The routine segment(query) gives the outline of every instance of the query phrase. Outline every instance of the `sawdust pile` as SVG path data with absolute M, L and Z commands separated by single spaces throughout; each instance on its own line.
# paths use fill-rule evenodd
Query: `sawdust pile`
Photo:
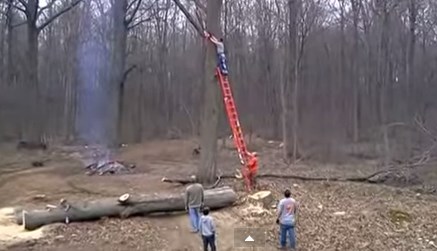
M 0 211 L 0 250 L 5 250 L 8 246 L 23 242 L 33 241 L 44 237 L 45 233 L 45 228 L 41 228 L 37 230 L 33 231 L 28 231 L 24 230 L 23 226 L 17 225 L 14 218 L 14 208 L 2 208 Z

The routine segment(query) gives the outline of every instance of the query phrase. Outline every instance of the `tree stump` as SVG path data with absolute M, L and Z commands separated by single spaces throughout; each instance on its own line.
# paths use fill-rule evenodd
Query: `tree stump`
M 254 203 L 255 204 L 259 204 L 263 206 L 264 208 L 269 209 L 271 208 L 274 202 L 274 198 L 272 193 L 269 191 L 260 191 L 248 196 L 248 200 Z

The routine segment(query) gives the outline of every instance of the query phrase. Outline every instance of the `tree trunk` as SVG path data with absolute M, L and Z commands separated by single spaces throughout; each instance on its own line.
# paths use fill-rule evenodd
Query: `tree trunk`
M 408 116 L 413 116 L 415 103 L 414 96 L 415 98 L 413 85 L 414 83 L 414 67 L 415 57 L 416 35 L 416 25 L 417 13 L 415 0 L 409 0 L 409 37 L 407 54 L 406 67 L 406 82 L 407 80 L 406 89 L 407 98 L 408 112 Z
M 41 210 L 23 211 L 17 213 L 17 224 L 23 224 L 26 230 L 33 230 L 42 226 L 58 222 L 73 222 L 97 220 L 103 217 L 118 217 L 125 218 L 137 215 L 144 215 L 152 213 L 181 211 L 185 209 L 184 196 L 182 192 L 181 194 L 142 195 L 138 196 L 129 196 L 128 200 L 124 202 L 120 202 L 120 198 L 108 198 L 100 199 L 88 202 L 80 202 L 72 204 L 62 208 L 58 207 L 51 210 Z M 212 209 L 217 209 L 227 207 L 233 205 L 237 199 L 237 195 L 230 187 L 224 187 L 204 191 L 204 204 Z
M 218 129 L 220 101 L 219 94 L 220 96 L 217 80 L 215 77 L 215 69 L 217 66 L 217 58 L 215 46 L 209 42 L 207 48 L 205 66 L 205 81 L 204 104 L 201 125 L 201 147 L 202 149 L 200 161 L 198 169 L 198 177 L 201 182 L 205 184 L 211 184 L 215 181 L 217 168 L 216 166 L 217 144 Z M 207 30 L 217 37 L 221 37 L 221 30 L 220 26 L 221 14 L 222 0 L 209 0 L 207 6 L 207 20 L 206 22 Z
M 297 123 L 293 120 L 299 119 L 295 117 L 290 118 L 291 112 L 289 111 L 298 107 L 289 107 L 297 104 L 297 100 L 293 100 L 292 104 L 289 103 L 289 99 L 291 98 L 290 91 L 297 83 L 295 78 L 299 73 L 295 71 L 297 61 L 298 31 L 297 23 L 298 15 L 297 7 L 299 0 L 288 0 L 288 19 L 288 42 L 286 52 L 287 57 L 285 60 L 285 64 L 284 69 L 285 73 L 284 80 L 281 85 L 282 120 L 282 134 L 284 146 L 283 147 L 283 159 L 288 160 L 295 155 L 297 150 L 293 149 L 296 144 L 297 146 L 297 141 L 292 140 L 290 136 L 298 135 L 293 126 Z M 293 110 L 293 115 L 297 115 L 297 112 Z M 289 131 L 293 132 L 290 135 Z
M 37 142 L 41 140 L 43 132 L 41 115 L 40 111 L 41 111 L 42 98 L 40 94 L 40 89 L 38 75 L 38 56 L 39 52 L 38 43 L 38 39 L 39 31 L 36 26 L 36 21 L 29 19 L 27 24 L 27 59 L 27 63 L 25 73 L 26 73 L 24 87 L 27 93 L 26 103 L 28 107 L 25 113 L 27 118 L 24 122 L 24 138 L 29 141 Z
M 109 145 L 114 146 L 119 145 L 123 111 L 123 103 L 124 85 L 123 80 L 125 71 L 126 59 L 127 32 L 127 27 L 125 21 L 126 14 L 128 5 L 127 0 L 118 0 L 113 3 L 112 9 L 113 19 L 113 37 L 111 66 L 110 91 L 110 98 L 108 107 L 110 116 L 109 125 L 108 124 L 109 130 L 108 135 L 110 140 Z
M 9 85 L 12 85 L 14 77 L 15 69 L 15 67 L 13 57 L 14 44 L 13 41 L 13 29 L 14 15 L 14 11 L 12 6 L 13 4 L 13 0 L 9 0 L 8 2 L 7 13 L 7 50 L 6 71 L 6 79 Z
M 415 64 L 416 30 L 417 8 L 416 4 L 416 0 L 409 0 L 409 35 L 407 52 L 406 59 L 406 80 L 407 82 L 405 87 L 407 103 L 406 121 L 410 121 L 412 117 L 414 117 L 419 101 L 414 83 L 415 83 L 415 70 L 414 72 Z M 413 140 L 413 133 L 408 133 L 405 144 L 405 149 L 408 153 L 411 149 Z
M 353 141 L 358 142 L 360 135 L 359 127 L 360 125 L 360 108 L 359 104 L 360 91 L 361 75 L 358 70 L 359 62 L 359 27 L 358 29 L 359 21 L 359 8 L 358 4 L 355 0 L 351 0 L 351 3 L 353 15 L 353 19 L 354 33 L 353 32 L 354 40 L 353 45 L 352 68 L 352 76 L 353 100 L 352 110 L 353 130 Z
M 300 64 L 301 63 L 297 62 L 294 70 L 294 74 L 293 97 L 293 125 L 292 129 L 293 145 L 293 163 L 295 163 L 297 159 L 299 154 L 298 151 L 298 136 L 299 114 L 299 108 L 298 104 L 299 99 L 299 95 L 300 69 Z

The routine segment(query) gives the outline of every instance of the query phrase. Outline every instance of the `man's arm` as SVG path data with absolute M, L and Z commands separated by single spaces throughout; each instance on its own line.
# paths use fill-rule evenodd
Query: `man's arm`
M 283 200 L 279 201 L 278 205 L 277 206 L 277 217 L 279 218 L 281 215 L 283 210 L 282 201 Z
M 279 223 L 279 220 L 283 210 L 282 200 L 280 201 L 279 202 L 277 208 L 277 218 L 276 222 Z
M 199 231 L 200 235 L 202 235 L 202 231 L 203 225 L 202 220 L 199 220 Z
M 184 199 L 185 205 L 185 209 L 188 210 L 188 206 L 189 196 L 189 191 L 187 187 L 184 198 L 185 200 Z
M 211 42 L 215 44 L 216 46 L 219 42 L 220 44 L 220 41 L 212 35 L 209 37 L 209 38 Z
M 216 232 L 216 228 L 215 223 L 213 219 L 211 219 L 211 229 L 213 234 L 217 233 Z
M 201 200 L 201 204 L 203 207 L 204 203 L 204 190 L 202 187 Z
M 299 205 L 297 202 L 294 202 L 295 205 L 293 206 L 295 207 L 294 209 L 294 213 L 295 223 L 297 220 L 298 213 Z

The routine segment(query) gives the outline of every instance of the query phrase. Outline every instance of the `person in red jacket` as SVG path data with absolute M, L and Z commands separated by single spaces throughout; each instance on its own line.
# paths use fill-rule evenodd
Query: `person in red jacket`
M 255 152 L 251 152 L 253 153 L 248 153 L 248 158 L 247 169 L 245 173 L 246 185 L 247 185 L 249 190 L 254 189 L 256 186 L 256 177 L 258 169 L 258 157 L 257 159 L 258 154 Z

